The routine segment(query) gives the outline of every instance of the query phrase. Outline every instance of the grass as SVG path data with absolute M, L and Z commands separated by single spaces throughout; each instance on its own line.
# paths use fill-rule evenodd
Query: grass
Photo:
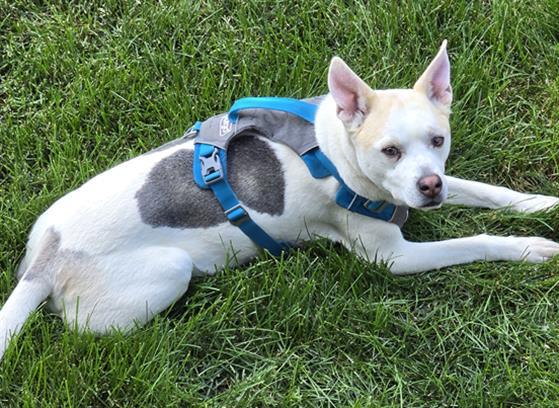
M 326 92 L 325 77 L 330 57 L 340 55 L 375 88 L 411 86 L 445 37 L 449 40 L 455 100 L 452 119 L 453 149 L 447 172 L 521 190 L 559 194 L 559 4 L 558 0 L 437 2 L 428 0 L 394 2 L 296 1 L 190 1 L 168 2 L 102 1 L 0 1 L 0 301 L 4 301 L 15 284 L 14 272 L 33 221 L 55 200 L 106 168 L 179 136 L 193 121 L 227 109 L 235 98 L 248 95 L 312 96 Z M 194 282 L 185 297 L 164 315 L 128 336 L 117 333 L 101 338 L 79 334 L 42 309 L 35 313 L 0 365 L 0 405 L 5 406 L 418 406 L 557 406 L 559 402 L 559 261 L 538 265 L 514 263 L 478 263 L 405 278 L 393 278 L 384 267 L 366 264 L 337 246 L 319 242 L 285 259 L 261 258 L 254 263 Z M 413 240 L 432 240 L 480 233 L 541 235 L 558 241 L 559 212 L 527 215 L 448 207 L 436 212 L 414 213 L 403 231 Z

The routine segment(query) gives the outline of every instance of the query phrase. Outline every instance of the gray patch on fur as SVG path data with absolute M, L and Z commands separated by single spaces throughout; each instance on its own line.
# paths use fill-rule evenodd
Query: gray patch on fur
M 282 215 L 284 210 L 285 181 L 282 166 L 271 147 L 265 142 L 255 137 L 248 136 L 240 138 L 232 143 L 228 151 L 228 177 L 233 189 L 240 201 L 256 211 L 272 215 Z
M 61 239 L 59 233 L 51 227 L 49 227 L 40 241 L 37 255 L 31 261 L 26 258 L 31 254 L 28 252 L 18 273 L 18 277 L 25 281 L 40 281 L 49 286 L 53 285 L 52 290 L 54 294 L 59 293 L 47 302 L 47 307 L 52 311 L 60 313 L 64 310 L 64 306 L 61 294 L 68 290 L 79 287 L 79 282 L 88 277 L 98 275 L 97 266 L 93 257 L 83 251 L 77 251 L 60 248 Z M 102 285 L 102 281 L 90 281 L 89 285 Z M 96 289 L 98 293 L 103 293 L 104 289 L 100 287 Z M 23 266 L 29 264 L 27 268 Z
M 182 149 L 160 161 L 150 172 L 145 183 L 135 195 L 142 220 L 146 224 L 156 227 L 191 228 L 207 228 L 227 221 L 222 209 L 211 190 L 202 190 L 195 183 L 192 170 L 193 158 L 193 151 Z M 274 215 L 282 215 L 284 208 L 285 183 L 281 164 L 271 148 L 267 143 L 255 137 L 238 137 L 230 146 L 228 150 L 227 169 L 228 179 L 235 193 L 243 205 L 259 212 Z
M 195 183 L 192 172 L 193 158 L 193 150 L 182 149 L 161 160 L 150 172 L 145 183 L 135 195 L 140 213 L 143 222 L 154 227 L 193 228 L 212 226 L 226 221 L 224 214 L 215 198 L 210 190 L 201 190 Z
M 55 261 L 60 247 L 60 234 L 51 227 L 47 229 L 39 244 L 40 248 L 38 254 L 28 267 L 24 271 L 21 267 L 18 272 L 24 280 L 32 281 L 47 273 L 47 271 Z

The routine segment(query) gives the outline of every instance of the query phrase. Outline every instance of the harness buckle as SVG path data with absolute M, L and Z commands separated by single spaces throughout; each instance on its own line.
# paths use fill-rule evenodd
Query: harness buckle
M 224 212 L 227 218 L 233 225 L 238 226 L 247 220 L 249 216 L 245 209 L 239 204 L 237 204 Z
M 204 181 L 207 185 L 213 184 L 223 179 L 223 169 L 222 167 L 218 149 L 216 147 L 209 156 L 199 156 L 201 168 L 201 174 Z

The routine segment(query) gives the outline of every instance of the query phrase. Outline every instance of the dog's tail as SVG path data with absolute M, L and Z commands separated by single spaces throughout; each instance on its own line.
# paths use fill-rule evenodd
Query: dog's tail
M 11 339 L 18 333 L 29 316 L 39 305 L 39 304 L 49 296 L 52 290 L 52 267 L 49 262 L 50 254 L 58 242 L 53 230 L 49 229 L 44 235 L 37 255 L 23 273 L 20 280 L 0 311 L 0 359 L 1 359 Z

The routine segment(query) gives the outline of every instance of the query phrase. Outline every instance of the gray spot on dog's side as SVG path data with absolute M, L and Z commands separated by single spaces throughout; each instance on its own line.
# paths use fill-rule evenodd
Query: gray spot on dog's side
M 144 155 L 149 155 L 153 153 L 161 152 L 174 147 L 179 146 L 189 141 L 190 140 L 182 137 L 169 142 L 168 142 L 148 152 L 144 153 Z
M 17 274 L 22 273 L 22 278 L 29 281 L 40 278 L 44 275 L 48 274 L 52 266 L 55 262 L 60 246 L 60 234 L 52 228 L 48 228 L 41 240 L 38 254 L 32 261 L 28 268 L 25 270 L 20 269 Z
M 228 177 L 233 189 L 240 201 L 256 211 L 273 215 L 281 215 L 284 210 L 285 181 L 281 164 L 272 149 L 266 142 L 255 137 L 248 136 L 239 138 L 230 145 L 228 151 Z
M 145 183 L 135 195 L 141 216 L 143 222 L 155 227 L 194 228 L 212 226 L 226 221 L 224 214 L 215 198 L 210 190 L 202 190 L 195 183 L 192 170 L 193 160 L 193 150 L 181 149 L 160 161 L 150 172 Z
M 222 209 L 211 191 L 201 189 L 195 184 L 192 171 L 193 151 L 182 149 L 163 159 L 151 170 L 145 183 L 135 195 L 143 223 L 156 227 L 191 228 L 204 228 L 214 226 L 227 221 Z M 265 142 L 254 137 L 242 137 L 232 142 L 228 152 L 228 177 L 233 189 L 242 203 L 254 210 L 272 215 L 279 215 L 283 213 L 285 184 L 281 164 L 270 147 Z

